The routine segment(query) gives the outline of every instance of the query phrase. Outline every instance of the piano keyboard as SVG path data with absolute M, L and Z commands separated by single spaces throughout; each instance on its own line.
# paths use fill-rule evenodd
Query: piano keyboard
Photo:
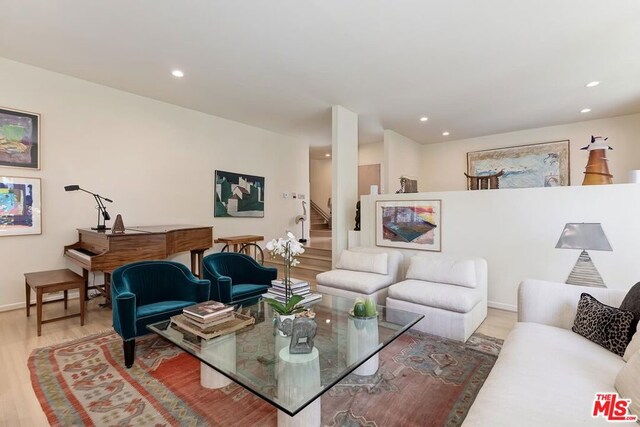
M 92 254 L 93 255 L 95 255 L 84 251 L 73 249 L 69 249 L 68 251 L 67 249 L 67 254 L 72 257 L 83 261 L 90 262 Z

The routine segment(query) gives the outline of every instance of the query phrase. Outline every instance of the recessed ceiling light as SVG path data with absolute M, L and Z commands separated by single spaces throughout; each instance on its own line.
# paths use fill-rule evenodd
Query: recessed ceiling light
M 597 86 L 601 83 L 598 81 L 593 81 L 586 84 L 586 87 L 590 88 L 593 87 Z
M 580 111 L 582 113 L 587 113 L 591 112 L 591 109 L 589 108 L 585 108 Z
M 421 123 L 422 122 L 424 122 L 428 121 L 428 117 L 424 116 L 420 118 Z
M 449 136 L 450 134 L 450 132 L 446 131 L 441 134 L 444 136 Z
M 325 157 L 331 157 L 331 154 L 327 154 L 329 153 L 325 154 Z
M 184 72 L 180 70 L 176 69 L 171 72 L 171 74 L 175 77 L 181 78 L 184 77 Z

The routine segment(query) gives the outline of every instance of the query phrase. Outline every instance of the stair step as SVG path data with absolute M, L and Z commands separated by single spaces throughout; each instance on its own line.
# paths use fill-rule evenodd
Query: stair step
M 332 250 L 330 249 L 325 249 L 313 247 L 305 246 L 305 255 L 309 256 L 313 255 L 321 257 L 325 257 L 331 259 L 332 257 Z
M 311 229 L 310 232 L 310 236 L 323 237 L 331 237 L 333 232 L 329 229 Z
M 303 270 L 309 270 L 317 272 L 322 272 L 327 271 L 331 269 L 330 266 L 328 269 L 325 267 L 307 264 L 301 264 L 292 268 L 292 276 L 296 271 Z M 264 260 L 264 264 L 266 265 L 268 264 L 272 266 L 282 266 L 284 265 L 282 261 L 277 259 Z

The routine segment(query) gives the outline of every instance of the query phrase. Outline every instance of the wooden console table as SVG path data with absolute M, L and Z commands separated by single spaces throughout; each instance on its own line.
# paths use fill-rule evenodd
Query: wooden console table
M 242 235 L 238 236 L 222 237 L 216 239 L 214 243 L 223 243 L 229 246 L 233 245 L 233 252 L 239 252 L 242 248 L 242 246 L 264 240 L 264 236 L 256 235 Z

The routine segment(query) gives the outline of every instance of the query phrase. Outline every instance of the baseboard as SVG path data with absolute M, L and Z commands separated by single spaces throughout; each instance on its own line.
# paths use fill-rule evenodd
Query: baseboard
M 25 302 L 20 302 L 16 303 L 8 304 L 0 306 L 0 312 L 10 311 L 20 309 L 25 309 Z M 63 295 L 61 290 L 60 293 L 56 293 L 45 295 L 43 298 L 43 302 L 59 299 Z M 78 298 L 78 290 L 71 290 L 68 294 L 68 299 L 70 300 Z M 35 297 L 31 302 L 33 304 L 37 303 Z
M 487 305 L 489 306 L 487 307 L 508 311 L 513 312 L 517 312 L 517 306 L 509 304 L 494 302 L 489 301 Z

